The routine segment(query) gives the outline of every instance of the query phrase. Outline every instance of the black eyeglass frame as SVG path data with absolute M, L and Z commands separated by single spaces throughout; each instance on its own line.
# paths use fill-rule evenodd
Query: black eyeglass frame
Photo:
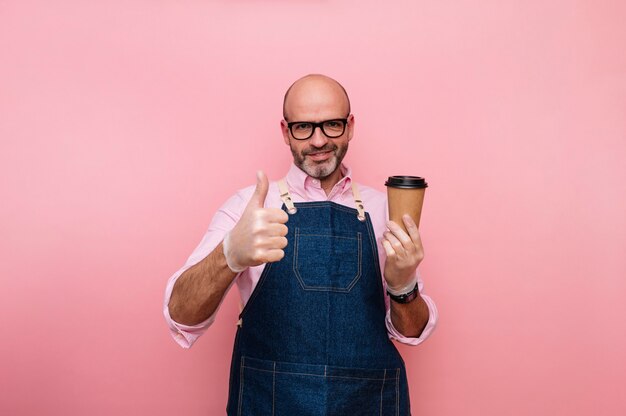
M 317 127 L 319 127 L 325 136 L 329 138 L 337 138 L 342 136 L 345 132 L 348 122 L 348 118 L 339 118 L 335 119 L 331 119 L 327 120 L 317 123 L 309 121 L 303 121 L 287 122 L 287 126 L 292 136 L 296 140 L 306 140 L 310 139 L 313 135 Z M 296 138 L 293 132 L 292 127 L 297 124 L 304 124 L 310 124 L 312 127 L 311 133 L 308 137 L 304 138 Z M 341 134 L 334 136 L 328 135 L 324 128 L 324 124 L 332 121 L 341 121 L 343 124 L 343 128 Z

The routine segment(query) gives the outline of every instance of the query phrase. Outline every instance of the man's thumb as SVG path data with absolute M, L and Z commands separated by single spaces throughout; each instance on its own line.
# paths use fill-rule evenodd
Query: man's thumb
M 255 190 L 249 203 L 249 205 L 253 205 L 256 207 L 262 208 L 266 199 L 269 187 L 269 183 L 267 177 L 263 171 L 259 170 L 257 173 L 257 182 Z

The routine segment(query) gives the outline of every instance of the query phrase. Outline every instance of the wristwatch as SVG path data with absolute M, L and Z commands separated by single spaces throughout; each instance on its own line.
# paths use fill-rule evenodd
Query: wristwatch
M 400 295 L 395 295 L 391 294 L 387 289 L 387 293 L 392 300 L 398 303 L 405 304 L 410 302 L 417 298 L 419 294 L 418 288 L 418 284 L 416 283 L 415 287 L 410 291 L 404 294 Z

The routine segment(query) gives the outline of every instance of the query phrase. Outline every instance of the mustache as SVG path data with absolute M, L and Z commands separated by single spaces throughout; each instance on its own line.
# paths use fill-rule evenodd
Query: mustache
M 337 146 L 333 144 L 329 143 L 327 145 L 321 148 L 313 148 L 303 151 L 303 155 L 305 156 L 314 153 L 318 153 L 330 151 L 333 151 L 337 149 Z

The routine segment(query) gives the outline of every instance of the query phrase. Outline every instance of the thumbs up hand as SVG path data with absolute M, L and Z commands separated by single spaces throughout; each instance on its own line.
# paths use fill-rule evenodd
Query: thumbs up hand
M 238 273 L 249 267 L 255 266 L 265 263 L 278 261 L 284 257 L 283 248 L 287 246 L 286 236 L 289 228 L 284 224 L 288 221 L 288 214 L 279 208 L 264 208 L 264 204 L 269 188 L 268 180 L 263 171 L 258 171 L 256 188 L 240 219 L 233 229 L 225 237 L 223 243 L 223 251 L 228 265 L 231 270 Z

